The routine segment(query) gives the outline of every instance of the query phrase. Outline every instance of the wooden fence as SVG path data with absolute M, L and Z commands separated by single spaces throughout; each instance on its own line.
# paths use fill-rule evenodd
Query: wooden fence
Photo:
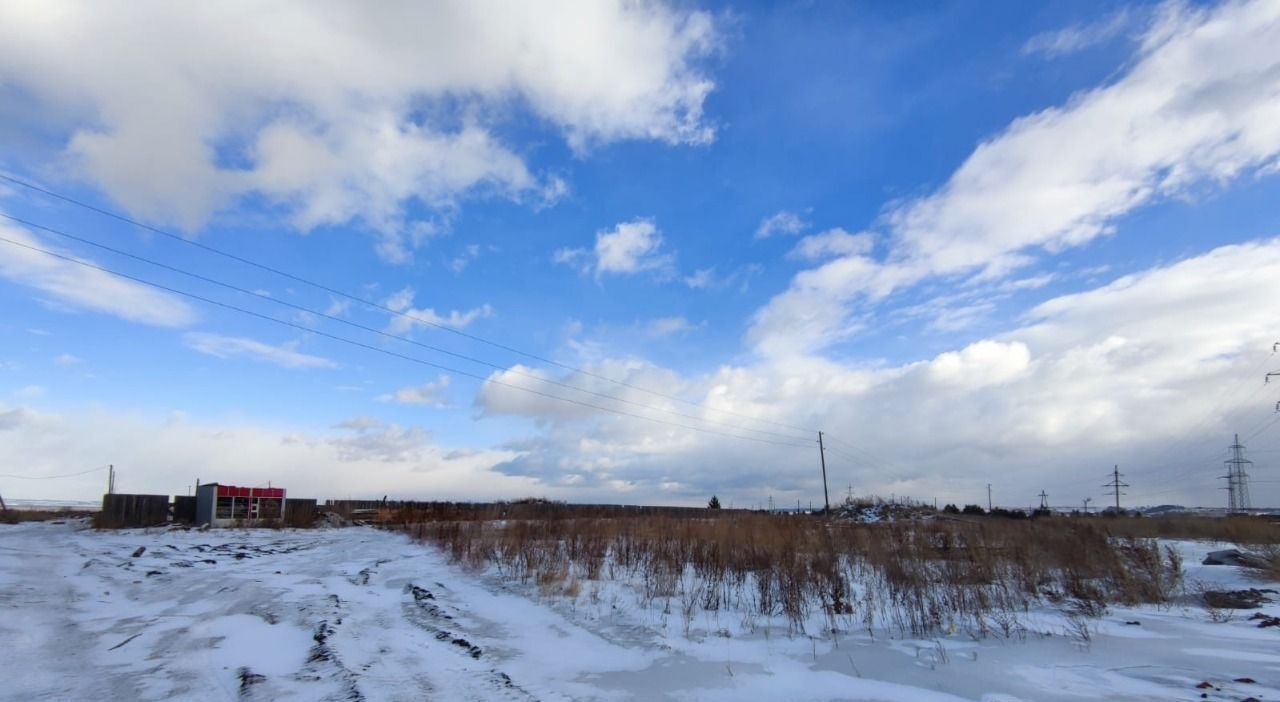
M 286 526 L 297 528 L 309 528 L 313 526 L 316 514 L 317 499 L 305 499 L 287 498 L 285 501 L 283 521 Z
M 105 494 L 103 498 L 102 509 L 97 517 L 95 525 L 102 528 L 126 528 L 162 525 L 168 523 L 170 497 L 165 495 L 121 494 Z

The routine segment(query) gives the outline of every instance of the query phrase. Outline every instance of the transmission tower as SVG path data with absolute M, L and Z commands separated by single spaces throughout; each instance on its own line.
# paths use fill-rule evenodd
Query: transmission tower
M 1232 458 L 1224 462 L 1227 470 L 1227 475 L 1221 477 L 1227 480 L 1229 511 L 1235 512 L 1247 510 L 1251 508 L 1249 493 L 1247 468 L 1253 463 L 1244 457 L 1244 447 L 1240 442 L 1238 434 L 1235 434 L 1234 442 L 1230 447 L 1232 454 Z
M 1130 486 L 1126 483 L 1122 482 L 1120 479 L 1122 475 L 1118 470 L 1118 464 L 1113 468 L 1113 480 L 1102 487 L 1113 488 L 1115 501 L 1115 510 L 1118 515 L 1121 511 L 1120 504 L 1120 496 L 1125 493 L 1121 493 L 1121 488 Z
M 1043 490 L 1039 495 L 1040 499 L 1040 509 L 1048 509 L 1047 497 L 1047 493 Z

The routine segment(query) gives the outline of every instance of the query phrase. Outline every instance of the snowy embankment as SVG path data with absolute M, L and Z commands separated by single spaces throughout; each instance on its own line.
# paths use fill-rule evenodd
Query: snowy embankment
M 1189 597 L 1174 607 L 1115 607 L 1081 632 L 1054 610 L 1030 611 L 1020 636 L 978 639 L 959 633 L 930 640 L 892 639 L 857 632 L 813 638 L 705 612 L 694 622 L 682 622 L 679 600 L 656 608 L 619 583 L 586 582 L 574 593 L 512 588 L 491 575 L 465 573 L 433 548 L 375 529 L 214 531 L 150 530 L 96 532 L 76 523 L 0 526 L 0 698 L 29 700 L 326 699 L 342 700 L 497 699 L 869 699 L 881 700 L 1280 699 L 1280 627 L 1258 628 L 1245 611 L 1218 623 Z M 1178 543 L 1187 564 L 1187 582 L 1217 589 L 1276 587 L 1251 580 L 1237 568 L 1198 565 L 1212 544 Z M 1257 611 L 1278 617 L 1280 607 L 1268 605 Z

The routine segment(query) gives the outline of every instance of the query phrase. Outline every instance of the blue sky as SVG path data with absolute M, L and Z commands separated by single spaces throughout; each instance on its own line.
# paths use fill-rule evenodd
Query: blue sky
M 0 38 L 0 173 L 403 313 L 388 314 L 4 181 L 0 188 L 3 236 L 287 321 L 293 328 L 204 304 L 0 242 L 0 452 L 10 475 L 53 476 L 116 463 L 129 490 L 183 492 L 196 478 L 253 484 L 270 480 L 308 494 L 472 498 L 542 495 L 576 501 L 701 503 L 714 492 L 738 504 L 820 498 L 815 431 L 828 432 L 835 491 L 976 502 L 998 481 L 1005 504 L 1028 505 L 1042 488 L 1064 505 L 1100 497 L 1109 466 L 1121 462 L 1135 502 L 1221 503 L 1220 461 L 1232 432 L 1244 433 L 1257 461 L 1254 502 L 1275 502 L 1276 387 L 1261 385 L 1280 332 L 1280 179 L 1280 16 L 1269 3 L 1017 3 L 698 5 L 489 7 L 480 2 L 412 9 L 288 6 L 253 19 L 232 8 L 187 9 L 141 3 L 126 9 L 55 4 L 5 9 Z M 92 498 L 101 480 L 82 478 L 0 482 L 0 494 Z M 45 226 L 258 293 L 243 295 L 40 230 Z M 556 362 L 555 366 L 410 320 L 414 316 Z M 450 372 L 340 342 L 308 328 L 465 372 Z M 271 299 L 317 310 L 383 335 L 272 304 Z M 485 366 L 428 350 L 414 342 L 485 360 Z

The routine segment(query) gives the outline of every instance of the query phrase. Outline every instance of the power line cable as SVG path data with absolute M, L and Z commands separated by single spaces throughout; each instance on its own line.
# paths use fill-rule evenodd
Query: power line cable
M 100 467 L 76 473 L 58 475 L 44 476 L 28 476 L 5 474 L 0 474 L 0 478 L 27 480 L 37 480 L 56 479 L 81 476 L 100 471 L 106 470 L 109 466 L 100 466 Z
M 858 446 L 851 442 L 843 440 L 833 436 L 828 433 L 824 433 L 824 436 L 829 439 L 845 446 L 845 450 L 853 452 L 861 456 L 858 460 L 875 465 L 892 469 L 905 470 L 903 466 L 892 462 L 887 461 Z
M 397 340 L 443 354 L 517 376 L 637 407 L 697 421 L 728 427 L 740 431 L 754 432 L 792 441 L 803 441 L 807 439 L 776 432 L 724 422 L 638 402 L 606 393 L 597 392 L 567 383 L 521 371 L 468 355 L 455 352 L 410 338 L 365 325 L 324 312 L 274 297 L 265 293 L 241 287 L 210 277 L 103 244 L 63 231 L 0 212 L 0 216 L 28 227 L 69 239 L 150 265 L 278 305 L 388 338 Z
M 97 206 L 0 172 L 0 179 L 10 183 L 42 194 L 205 251 L 265 271 L 383 312 L 395 315 L 540 362 L 655 396 L 758 422 L 808 433 L 816 431 L 812 429 L 760 418 L 726 409 L 714 408 L 673 395 L 649 389 L 566 364 L 444 325 L 332 287 L 203 243 L 195 241 Z
M 1156 460 L 1148 462 L 1158 466 L 1171 457 L 1186 449 L 1197 440 L 1196 435 L 1217 413 L 1240 387 L 1240 383 L 1248 383 L 1250 378 L 1255 377 L 1267 365 L 1271 363 L 1276 352 L 1274 345 L 1272 353 L 1265 356 L 1244 376 L 1234 385 L 1228 385 L 1221 394 L 1216 402 L 1189 431 L 1185 432 L 1184 438 L 1171 444 L 1160 454 Z M 1253 391 L 1238 402 L 1242 405 L 1248 403 L 1257 395 L 1266 389 L 1267 384 L 1258 384 Z
M 808 449 L 810 446 L 739 435 L 673 422 L 563 397 L 487 377 L 375 346 L 293 322 L 281 319 L 151 281 L 69 256 L 6 238 L 0 237 L 1 242 L 45 254 L 69 262 L 168 292 L 299 330 L 369 350 L 459 375 L 551 399 L 597 410 L 616 415 L 631 417 L 669 426 L 731 438 L 768 444 Z

